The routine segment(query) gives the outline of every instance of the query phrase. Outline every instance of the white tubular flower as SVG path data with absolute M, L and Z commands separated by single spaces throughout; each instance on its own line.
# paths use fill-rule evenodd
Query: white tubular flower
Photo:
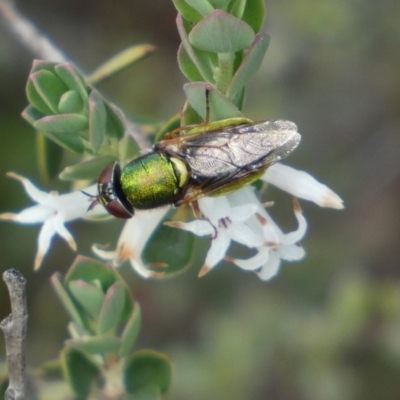
M 165 207 L 147 211 L 136 212 L 134 216 L 126 222 L 119 238 L 117 246 L 114 251 L 105 251 L 103 246 L 93 245 L 92 249 L 95 254 L 104 259 L 112 262 L 113 266 L 117 266 L 126 260 L 129 260 L 132 266 L 138 274 L 145 278 L 154 277 L 160 277 L 164 275 L 164 272 L 157 273 L 148 269 L 148 267 L 143 262 L 141 256 L 145 246 L 148 240 L 168 211 L 169 207 Z M 156 266 L 161 268 L 166 265 L 157 264 L 151 266 Z
M 262 246 L 258 247 L 258 253 L 254 256 L 246 260 L 242 260 L 230 258 L 227 258 L 243 269 L 255 271 L 258 276 L 263 280 L 268 280 L 274 277 L 278 272 L 282 260 L 291 261 L 297 261 L 301 259 L 305 256 L 305 250 L 298 244 L 305 234 L 307 227 L 307 223 L 301 211 L 298 201 L 294 198 L 294 209 L 296 218 L 298 222 L 298 226 L 297 230 L 284 234 L 278 226 L 274 222 L 264 209 L 256 215 L 263 228 L 265 241 Z
M 227 196 L 221 196 L 219 197 L 207 197 L 203 198 L 198 201 L 200 209 L 206 218 L 205 220 L 197 220 L 186 223 L 173 221 L 165 223 L 166 225 L 188 231 L 200 236 L 210 235 L 212 240 L 211 247 L 207 254 L 205 262 L 199 273 L 199 278 L 208 272 L 223 259 L 230 244 L 231 239 L 248 247 L 254 248 L 262 245 L 263 241 L 262 231 L 257 232 L 252 229 L 246 223 L 247 220 L 255 215 L 260 209 L 260 205 L 249 203 L 231 207 Z M 242 191 L 250 188 L 246 188 L 241 190 Z
M 50 246 L 52 237 L 57 233 L 60 236 L 68 243 L 72 250 L 76 251 L 77 247 L 75 242 L 71 234 L 66 228 L 64 224 L 69 221 L 87 216 L 89 206 L 91 199 L 80 191 L 75 191 L 71 193 L 61 195 L 53 191 L 48 193 L 38 189 L 27 179 L 15 173 L 10 172 L 6 175 L 20 181 L 29 197 L 38 204 L 25 209 L 18 213 L 6 213 L 0 214 L 0 219 L 7 220 L 23 224 L 32 224 L 43 223 L 38 239 L 38 249 L 34 263 L 34 269 L 37 270 L 40 266 Z M 92 185 L 84 190 L 90 194 L 94 194 L 96 190 L 96 185 Z M 89 214 L 95 214 L 92 210 Z
M 325 185 L 319 182 L 309 174 L 303 171 L 300 171 L 280 163 L 278 163 L 269 167 L 261 179 L 291 194 L 295 197 L 311 201 L 322 207 L 326 207 L 338 209 L 344 209 L 343 201 L 340 197 Z

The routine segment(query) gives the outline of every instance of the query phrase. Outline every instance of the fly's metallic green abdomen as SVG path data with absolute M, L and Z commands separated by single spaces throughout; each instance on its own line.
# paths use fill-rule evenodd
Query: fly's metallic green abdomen
M 126 199 L 134 208 L 141 209 L 147 209 L 173 203 L 180 193 L 182 182 L 180 178 L 182 171 L 177 168 L 175 160 L 172 160 L 159 153 L 149 153 L 130 162 L 123 168 L 120 180 L 122 191 Z

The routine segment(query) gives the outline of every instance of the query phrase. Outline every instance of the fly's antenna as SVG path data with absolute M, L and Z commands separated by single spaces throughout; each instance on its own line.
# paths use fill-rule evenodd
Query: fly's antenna
M 100 200 L 98 195 L 92 195 L 82 190 L 80 190 L 81 193 L 87 196 L 88 196 L 91 201 L 91 202 L 87 210 L 87 212 L 91 211 L 96 205 L 100 203 Z

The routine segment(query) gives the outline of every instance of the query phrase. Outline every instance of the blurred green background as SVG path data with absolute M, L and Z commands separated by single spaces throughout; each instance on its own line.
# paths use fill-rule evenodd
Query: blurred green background
M 175 362 L 175 380 L 168 399 L 229 399 L 233 400 L 254 399 L 310 400 L 329 399 L 400 399 L 400 286 L 399 243 L 400 233 L 399 192 L 400 152 L 400 5 L 398 1 L 266 0 L 267 22 L 264 30 L 271 35 L 271 45 L 257 78 L 249 85 L 244 113 L 251 119 L 285 118 L 297 122 L 303 137 L 301 145 L 286 163 L 306 170 L 330 186 L 344 199 L 346 207 L 343 211 L 323 209 L 305 202 L 301 204 L 309 222 L 309 231 L 304 243 L 308 256 L 300 263 L 284 264 L 278 277 L 266 284 L 226 262 L 203 278 L 197 278 L 202 258 L 183 274 L 167 280 L 145 281 L 132 272 L 127 264 L 121 269 L 142 307 L 144 321 L 139 341 L 139 348 L 149 347 L 168 353 Z M 19 10 L 47 35 L 84 71 L 90 71 L 116 53 L 133 44 L 152 43 L 158 47 L 157 54 L 101 85 L 100 90 L 134 119 L 164 121 L 180 109 L 184 101 L 182 86 L 185 81 L 177 66 L 176 56 L 179 40 L 175 27 L 175 10 L 171 1 L 161 0 L 78 1 L 22 0 L 18 3 Z M 34 130 L 19 117 L 26 104 L 24 87 L 34 56 L 18 42 L 0 19 L 0 212 L 20 210 L 30 204 L 19 184 L 5 177 L 5 172 L 14 171 L 32 179 L 44 189 L 68 190 L 68 185 L 41 180 L 36 165 Z M 56 356 L 66 336 L 67 317 L 50 287 L 49 278 L 55 271 L 65 272 L 75 256 L 58 237 L 40 271 L 35 274 L 32 269 L 39 227 L 28 227 L 2 222 L 0 226 L 1 271 L 13 267 L 22 271 L 28 279 L 29 326 L 28 363 L 31 368 Z M 76 222 L 69 225 L 82 254 L 90 255 L 91 243 L 116 242 L 122 225 L 116 221 L 100 225 Z M 270 188 L 267 199 L 277 203 L 272 212 L 283 228 L 290 231 L 295 225 L 290 197 Z M 0 282 L 0 320 L 10 312 L 5 286 Z M 4 358 L 4 342 L 0 339 L 0 358 Z

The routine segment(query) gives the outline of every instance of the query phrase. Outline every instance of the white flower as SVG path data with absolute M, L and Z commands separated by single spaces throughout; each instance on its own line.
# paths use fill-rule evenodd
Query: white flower
M 311 201 L 322 207 L 340 209 L 344 209 L 343 201 L 340 197 L 325 185 L 319 182 L 309 174 L 303 171 L 300 171 L 280 163 L 278 163 L 269 167 L 261 179 L 291 194 L 295 197 Z
M 246 225 L 246 221 L 258 211 L 260 206 L 256 204 L 244 204 L 233 207 L 229 204 L 228 198 L 225 196 L 218 197 L 207 197 L 203 198 L 198 201 L 200 209 L 207 220 L 197 220 L 186 223 L 173 221 L 164 223 L 169 226 L 186 230 L 200 236 L 210 235 L 212 239 L 211 247 L 208 253 L 204 264 L 199 273 L 199 277 L 204 275 L 220 261 L 223 259 L 232 240 L 250 247 L 256 247 L 262 244 L 263 238 L 260 232 L 254 232 L 250 227 Z
M 282 260 L 295 261 L 302 259 L 306 253 L 298 242 L 304 237 L 307 227 L 307 223 L 302 213 L 298 201 L 294 198 L 294 212 L 299 225 L 296 230 L 285 234 L 272 219 L 266 211 L 254 193 L 254 187 L 248 186 L 225 196 L 203 198 L 198 201 L 200 209 L 206 218 L 202 220 L 196 220 L 188 223 L 176 222 L 165 223 L 169 226 L 186 230 L 199 236 L 210 235 L 212 242 L 199 276 L 202 276 L 224 258 L 234 263 L 243 269 L 253 271 L 263 280 L 269 280 L 277 274 Z M 307 173 L 281 164 L 275 164 L 267 170 L 262 179 L 298 197 L 312 201 L 321 206 L 339 209 L 343 208 L 343 201 L 334 192 Z M 256 248 L 258 254 L 246 260 L 235 259 L 225 255 L 232 240 L 251 248 Z
M 146 278 L 151 277 L 161 277 L 164 273 L 156 273 L 150 270 L 143 262 L 141 257 L 144 247 L 152 234 L 166 214 L 169 209 L 168 207 L 164 207 L 148 211 L 135 212 L 134 216 L 126 222 L 119 238 L 117 246 L 115 251 L 110 251 L 104 250 L 104 247 L 97 245 L 93 245 L 92 249 L 95 254 L 104 259 L 112 262 L 114 266 L 118 265 L 128 259 L 132 266 L 141 276 Z M 166 265 L 153 265 L 161 268 Z
M 10 172 L 6 175 L 20 181 L 29 197 L 38 204 L 25 209 L 18 213 L 6 213 L 0 214 L 0 219 L 7 220 L 23 224 L 32 224 L 43 223 L 38 239 L 38 250 L 35 258 L 34 267 L 35 270 L 39 268 L 50 246 L 51 240 L 56 233 L 66 240 L 72 250 L 76 251 L 77 246 L 71 234 L 66 228 L 64 223 L 87 215 L 89 205 L 91 200 L 88 196 L 79 191 L 61 195 L 53 191 L 48 193 L 38 189 L 27 179 L 15 173 Z M 96 185 L 92 185 L 84 190 L 90 194 L 94 193 L 96 189 Z M 92 211 L 91 214 L 96 213 Z
M 298 228 L 294 231 L 284 234 L 278 226 L 264 209 L 260 208 L 256 215 L 257 221 L 260 225 L 263 232 L 264 241 L 262 245 L 257 247 L 257 254 L 247 260 L 243 260 L 226 257 L 229 261 L 233 262 L 242 269 L 254 271 L 263 280 L 269 280 L 277 274 L 282 260 L 291 261 L 297 261 L 301 259 L 305 256 L 305 251 L 298 243 L 304 237 L 307 227 L 307 222 L 302 214 L 300 206 L 296 198 L 293 199 L 295 216 L 298 222 Z M 247 201 L 257 205 L 258 200 L 253 190 L 247 190 L 233 195 L 232 201 Z M 240 200 L 236 196 L 241 195 Z

